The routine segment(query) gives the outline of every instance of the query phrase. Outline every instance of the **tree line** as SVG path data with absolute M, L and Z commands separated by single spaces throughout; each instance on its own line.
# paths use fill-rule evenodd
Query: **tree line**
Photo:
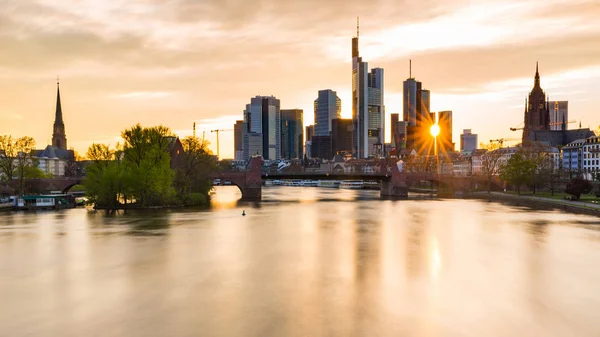
M 208 148 L 208 142 L 193 136 L 182 139 L 180 148 L 175 136 L 167 127 L 159 126 L 144 128 L 138 124 L 121 132 L 123 143 L 114 147 L 104 144 L 92 144 L 87 151 L 88 164 L 84 181 L 84 186 L 90 202 L 94 203 L 97 208 L 113 209 L 204 204 L 208 202 L 212 183 L 210 176 L 216 169 L 216 161 L 212 153 Z
M 0 184 L 1 190 L 8 191 L 12 189 L 9 185 L 15 186 L 17 195 L 23 195 L 25 192 L 27 179 L 42 178 L 50 177 L 39 168 L 39 161 L 33 155 L 36 143 L 32 137 L 27 136 L 16 138 L 9 135 L 0 135 Z

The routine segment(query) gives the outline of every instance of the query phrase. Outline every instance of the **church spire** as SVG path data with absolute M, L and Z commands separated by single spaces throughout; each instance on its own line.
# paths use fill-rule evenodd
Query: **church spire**
M 55 125 L 57 124 L 61 125 L 65 124 L 63 123 L 62 110 L 60 96 L 59 80 L 57 77 L 57 97 L 56 101 L 55 120 Z
M 55 115 L 55 119 L 53 127 L 52 144 L 54 147 L 65 150 L 67 149 L 67 142 L 64 123 L 63 119 L 60 95 L 59 80 L 57 77 L 57 95 Z
M 535 81 L 534 86 L 540 87 L 540 77 L 539 72 L 538 63 L 536 60 L 536 66 Z

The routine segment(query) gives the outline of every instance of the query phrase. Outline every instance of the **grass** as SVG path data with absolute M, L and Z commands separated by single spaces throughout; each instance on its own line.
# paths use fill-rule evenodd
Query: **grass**
M 519 194 L 522 196 L 529 196 L 545 198 L 560 200 L 564 200 L 566 198 L 571 198 L 571 195 L 567 194 L 563 192 L 555 192 L 553 196 L 550 191 L 538 191 L 534 194 L 533 192 L 529 191 L 523 191 Z M 585 195 L 582 195 L 579 201 L 584 203 L 589 202 L 595 201 L 600 203 L 600 198 L 596 198 L 594 194 L 589 194 Z M 515 195 L 518 194 L 514 191 L 507 191 L 506 194 L 511 194 Z

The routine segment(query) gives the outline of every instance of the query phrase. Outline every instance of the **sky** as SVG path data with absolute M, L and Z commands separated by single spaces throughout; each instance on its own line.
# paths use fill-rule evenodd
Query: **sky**
M 522 123 L 525 100 L 533 85 L 536 61 L 539 61 L 541 84 L 551 100 L 569 100 L 570 129 L 581 125 L 596 130 L 600 124 L 600 0 L 499 0 L 489 1 L 445 0 L 285 0 L 0 0 L 0 134 L 34 137 L 40 149 L 51 141 L 56 99 L 56 77 L 60 76 L 61 98 L 68 145 L 84 155 L 91 142 L 117 144 L 122 130 L 138 123 L 144 126 L 166 125 L 181 137 L 191 135 L 193 122 L 197 122 L 197 134 L 207 138 L 216 153 L 216 135 L 211 129 L 231 129 L 252 96 L 273 95 L 280 99 L 282 108 L 303 108 L 305 126 L 313 123 L 313 102 L 320 89 L 335 89 L 342 100 L 343 117 L 351 117 L 351 39 L 356 33 L 356 17 L 360 16 L 360 53 L 370 67 L 384 67 L 386 114 L 402 113 L 402 83 L 409 75 L 408 59 L 412 59 L 412 75 L 431 91 L 431 111 L 453 110 L 453 138 L 458 147 L 460 133 L 469 127 L 483 143 L 500 138 L 520 138 L 520 133 L 508 129 Z M 220 153 L 222 158 L 233 158 L 233 131 L 220 133 Z

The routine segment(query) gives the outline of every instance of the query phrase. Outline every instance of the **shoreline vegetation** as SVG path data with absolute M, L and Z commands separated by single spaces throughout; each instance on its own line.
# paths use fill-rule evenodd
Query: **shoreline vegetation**
M 123 144 L 118 144 L 113 148 L 105 144 L 92 144 L 87 151 L 87 157 L 90 163 L 86 167 L 87 175 L 83 183 L 88 199 L 88 204 L 99 210 L 121 210 L 144 209 L 179 208 L 187 206 L 209 205 L 212 184 L 211 175 L 218 170 L 217 162 L 208 147 L 208 142 L 192 135 L 181 140 L 166 127 L 160 126 L 145 128 L 138 124 L 122 132 Z
M 570 213 L 583 214 L 595 216 L 600 216 L 600 205 L 594 200 L 584 201 L 586 200 L 573 201 L 575 200 L 560 199 L 561 195 L 557 195 L 553 197 L 539 196 L 534 194 L 528 195 L 498 192 L 492 192 L 488 194 L 487 192 L 476 192 L 470 195 L 470 198 L 475 199 L 491 201 L 509 202 L 518 206 L 524 206 L 542 209 L 549 209 L 547 208 L 562 210 Z

